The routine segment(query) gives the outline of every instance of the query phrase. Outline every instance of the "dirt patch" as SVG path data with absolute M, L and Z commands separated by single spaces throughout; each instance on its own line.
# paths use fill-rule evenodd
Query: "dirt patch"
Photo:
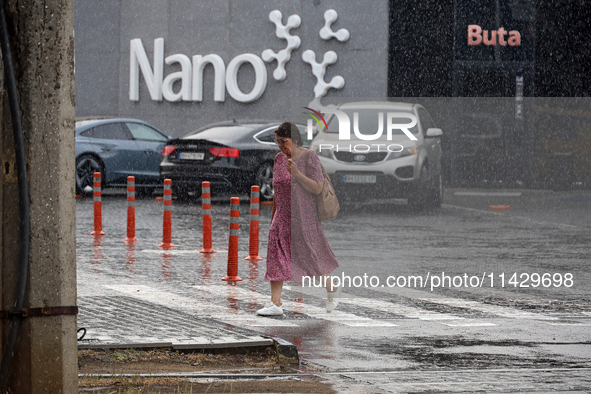
M 120 379 L 96 381 L 93 387 L 81 387 L 78 393 L 125 394 L 157 394 L 222 393 L 307 393 L 330 394 L 336 393 L 329 384 L 320 382 L 262 380 L 252 380 L 248 381 L 232 380 L 219 381 L 208 383 L 201 383 L 178 379 L 155 379 L 131 378 L 129 379 Z M 83 378 L 80 383 L 86 384 Z
M 135 349 L 113 350 L 78 350 L 79 368 L 79 393 L 124 393 L 128 394 L 143 393 L 307 393 L 336 393 L 329 384 L 307 376 L 297 376 L 297 365 L 283 363 L 272 347 L 265 350 L 267 351 L 248 354 L 210 354 L 199 352 L 183 352 L 167 349 L 139 350 Z M 227 374 L 228 378 L 210 379 L 206 382 L 194 379 L 165 377 L 159 378 L 132 376 L 115 376 L 120 374 L 173 373 L 185 373 L 198 372 L 220 375 Z M 278 374 L 278 376 L 265 379 L 246 379 L 242 380 L 232 379 L 232 374 Z M 105 374 L 116 375 L 104 377 L 87 375 Z
M 264 351 L 248 354 L 209 354 L 201 352 L 184 352 L 167 349 L 140 350 L 134 349 L 106 350 L 97 350 L 91 349 L 78 351 L 79 374 L 103 374 L 156 373 L 179 372 L 197 372 L 217 370 L 237 373 L 255 369 L 261 373 L 297 371 L 297 366 L 290 364 L 282 363 L 273 348 L 268 348 Z

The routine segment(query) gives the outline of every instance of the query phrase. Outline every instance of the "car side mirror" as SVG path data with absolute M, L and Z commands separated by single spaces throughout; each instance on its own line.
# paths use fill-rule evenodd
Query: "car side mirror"
M 426 137 L 428 138 L 432 138 L 441 137 L 443 134 L 442 129 L 438 128 L 428 128 L 426 132 Z

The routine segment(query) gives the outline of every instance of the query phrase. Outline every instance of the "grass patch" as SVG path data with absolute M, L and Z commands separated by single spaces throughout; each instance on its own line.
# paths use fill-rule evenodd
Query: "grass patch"
M 114 394 L 155 394 L 230 393 L 322 393 L 331 394 L 335 392 L 329 384 L 318 381 L 303 381 L 297 374 L 297 366 L 283 362 L 272 346 L 263 351 L 243 354 L 211 354 L 199 351 L 185 352 L 168 349 L 119 349 L 115 350 L 103 349 L 87 349 L 78 351 L 79 367 L 79 393 Z M 142 377 L 133 374 L 161 373 L 206 372 L 231 376 L 236 373 L 246 374 L 251 373 L 255 374 L 294 373 L 293 377 L 262 380 L 215 379 L 207 382 L 191 380 L 184 378 L 160 377 Z M 105 377 L 89 376 L 92 374 L 111 374 Z M 133 376 L 116 376 L 125 374 Z

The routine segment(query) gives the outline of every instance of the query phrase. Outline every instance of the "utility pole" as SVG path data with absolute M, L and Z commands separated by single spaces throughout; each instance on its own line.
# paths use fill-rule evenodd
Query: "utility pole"
M 28 317 L 19 316 L 21 322 L 5 389 L 11 393 L 77 393 L 76 285 L 74 163 L 75 96 L 74 73 L 74 0 L 4 0 L 4 7 L 8 22 L 8 29 L 23 129 L 28 181 L 30 210 L 29 265 L 23 309 Z M 0 261 L 1 265 L 0 280 L 1 308 L 2 312 L 14 312 L 20 239 L 19 193 L 17 184 L 16 159 L 4 66 L 0 88 L 0 155 L 2 162 L 0 180 Z M 4 351 L 11 321 L 3 314 L 0 344 Z

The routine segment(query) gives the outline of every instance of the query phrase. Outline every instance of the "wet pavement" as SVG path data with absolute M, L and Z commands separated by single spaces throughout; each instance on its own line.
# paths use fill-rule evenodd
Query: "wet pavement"
M 274 340 L 240 331 L 228 327 L 204 316 L 197 317 L 179 310 L 170 309 L 165 306 L 154 308 L 154 304 L 142 301 L 134 297 L 127 297 L 114 294 L 110 295 L 79 297 L 78 305 L 83 312 L 79 321 L 87 330 L 85 335 L 79 343 L 79 348 L 83 349 L 96 348 L 141 348 L 164 347 L 180 350 L 194 349 L 245 348 L 268 346 L 274 346 Z M 146 287 L 140 287 L 134 286 L 135 291 L 141 291 Z
M 338 392 L 406 392 L 519 391 L 542 392 L 591 390 L 591 275 L 589 271 L 591 227 L 591 192 L 575 192 L 471 190 L 446 190 L 442 209 L 415 214 L 403 206 L 377 203 L 345 206 L 335 221 L 324 223 L 325 232 L 341 266 L 336 275 L 352 278 L 353 285 L 345 289 L 339 309 L 328 315 L 324 309 L 324 290 L 287 282 L 284 294 L 284 317 L 258 317 L 253 313 L 270 299 L 268 283 L 264 281 L 265 262 L 244 261 L 248 253 L 248 199 L 243 195 L 241 209 L 238 275 L 244 280 L 232 286 L 222 281 L 227 269 L 229 225 L 229 196 L 219 196 L 213 204 L 213 247 L 218 253 L 202 255 L 201 216 L 200 200 L 173 203 L 172 241 L 176 246 L 168 250 L 157 247 L 162 241 L 162 203 L 150 196 L 136 202 L 137 243 L 125 244 L 126 202 L 123 194 L 111 193 L 103 198 L 103 237 L 92 237 L 92 198 L 77 199 L 77 234 L 79 326 L 87 328 L 86 344 L 147 342 L 219 346 L 281 338 L 296 345 L 301 359 L 300 374 L 313 374 L 334 384 Z M 260 256 L 265 257 L 271 207 L 262 206 Z M 490 210 L 490 205 L 509 205 L 509 210 Z

